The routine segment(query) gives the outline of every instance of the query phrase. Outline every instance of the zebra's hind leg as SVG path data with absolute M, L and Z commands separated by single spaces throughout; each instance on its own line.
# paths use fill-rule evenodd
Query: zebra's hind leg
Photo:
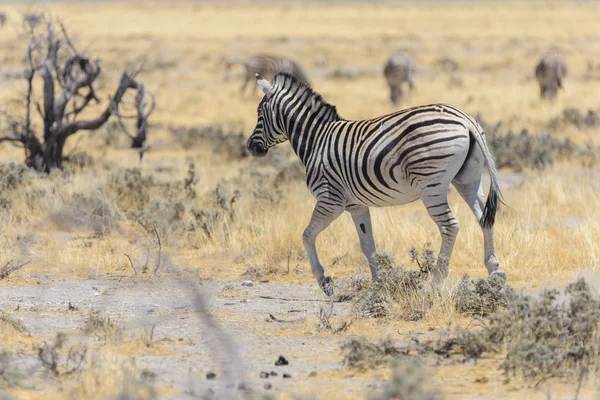
M 461 196 L 469 206 L 477 219 L 477 221 L 480 221 L 483 213 L 484 205 L 484 198 L 483 189 L 481 183 L 481 176 L 472 183 L 468 183 L 468 184 L 453 182 L 453 184 Z M 489 275 L 496 274 L 506 281 L 506 275 L 504 271 L 500 271 L 499 268 L 500 263 L 496 255 L 494 239 L 494 231 L 493 227 L 486 228 L 482 227 L 484 239 L 484 263 Z
M 357 207 L 355 208 L 348 209 L 352 217 L 359 237 L 361 249 L 368 261 L 373 280 L 377 279 L 377 268 L 374 263 L 373 255 L 376 251 L 371 222 L 370 212 L 368 207 Z
M 440 185 L 435 187 L 436 191 L 431 190 L 422 192 L 422 200 L 431 218 L 437 225 L 441 235 L 441 245 L 435 272 L 434 271 L 433 286 L 438 288 L 448 275 L 449 263 L 450 259 L 459 230 L 459 226 L 458 222 L 454 217 L 448 204 L 447 199 L 448 185 Z
M 319 285 L 328 296 L 333 295 L 333 280 L 329 277 L 324 275 L 324 269 L 319 260 L 316 249 L 316 237 L 343 213 L 343 208 L 334 207 L 332 205 L 317 201 L 308 227 L 304 230 L 303 237 L 303 243 L 309 259 L 311 270 Z

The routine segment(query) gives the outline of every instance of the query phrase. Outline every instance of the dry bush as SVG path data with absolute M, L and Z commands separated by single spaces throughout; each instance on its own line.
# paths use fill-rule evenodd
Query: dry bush
M 430 271 L 425 269 L 415 270 L 410 270 L 400 266 L 396 266 L 390 255 L 383 253 L 375 253 L 373 257 L 378 270 L 378 276 L 368 289 L 359 293 L 353 306 L 359 315 L 377 318 L 386 317 L 396 317 L 407 320 L 418 320 L 422 318 L 431 301 L 428 294 L 424 290 Z M 423 267 L 430 265 L 424 263 Z
M 486 316 L 495 312 L 501 307 L 506 306 L 506 299 L 504 294 L 505 282 L 503 279 L 496 275 L 491 276 L 473 281 L 465 274 L 453 295 L 453 302 L 455 310 L 463 314 L 483 316 Z
M 21 320 L 17 319 L 5 314 L 0 314 L 0 322 L 3 322 L 11 326 L 16 331 L 20 333 L 29 334 L 29 332 L 27 328 L 23 323 Z
M 21 189 L 28 186 L 31 180 L 28 168 L 22 164 L 11 162 L 7 164 L 0 164 L 0 208 L 9 208 L 11 204 L 10 197 L 10 193 Z
M 421 361 L 412 357 L 411 359 L 397 360 L 393 362 L 391 380 L 384 384 L 382 388 L 372 393 L 368 397 L 369 400 L 430 400 L 443 399 L 437 390 L 426 389 L 425 387 L 429 379 Z
M 64 356 L 64 346 L 67 340 L 67 336 L 63 333 L 58 332 L 53 343 L 49 345 L 45 340 L 38 348 L 38 357 L 43 367 L 55 376 L 68 375 L 81 370 L 86 360 L 87 347 L 77 345 L 69 347 Z
M 597 372 L 600 365 L 600 335 L 597 327 L 600 322 L 600 300 L 583 278 L 566 286 L 563 295 L 557 290 L 544 290 L 536 296 L 522 295 L 512 291 L 507 291 L 506 306 L 492 314 L 482 330 L 461 330 L 453 334 L 444 334 L 437 342 L 426 344 L 426 348 L 446 357 L 459 355 L 467 359 L 476 359 L 487 353 L 506 353 L 506 357 L 500 366 L 508 381 L 518 376 L 525 380 L 541 381 L 554 377 L 573 379 L 582 379 Z
M 77 192 L 66 206 L 61 210 L 50 216 L 55 224 L 61 228 L 66 230 L 82 228 L 91 229 L 96 235 L 104 235 L 112 230 L 118 224 L 119 216 L 104 200 L 99 197 L 86 196 Z
M 187 127 L 175 127 L 170 129 L 176 143 L 180 144 L 185 150 L 203 146 L 207 146 L 211 149 L 211 153 L 219 158 L 228 159 L 238 159 L 248 157 L 249 154 L 246 148 L 247 134 L 238 128 L 211 125 L 200 128 L 196 127 L 189 128 Z
M 141 170 L 137 168 L 126 168 L 118 171 L 109 178 L 107 189 L 109 193 L 115 197 L 116 202 L 122 211 L 137 210 L 143 210 L 151 200 L 151 192 L 155 185 L 154 179 L 150 176 L 143 176 Z
M 578 129 L 595 128 L 600 126 L 600 117 L 596 111 L 589 110 L 583 114 L 579 109 L 573 108 L 565 108 L 561 116 L 551 119 L 548 123 L 548 128 L 554 131 L 563 129 L 567 126 L 573 126 Z
M 408 356 L 408 351 L 404 349 L 396 348 L 394 341 L 391 337 L 387 337 L 377 342 L 371 342 L 364 337 L 353 337 L 342 345 L 341 350 L 343 357 L 342 364 L 350 368 L 355 368 L 363 370 L 373 368 L 387 363 L 396 358 Z
M 78 150 L 70 153 L 64 159 L 71 168 L 82 170 L 95 166 L 96 161 L 93 156 L 92 156 L 87 152 L 83 150 Z
M 543 169 L 549 167 L 559 160 L 574 161 L 586 166 L 595 165 L 600 162 L 599 149 L 590 143 L 583 145 L 577 145 L 568 138 L 562 140 L 549 133 L 531 134 L 527 129 L 523 129 L 519 134 L 509 130 L 505 133 L 499 133 L 500 123 L 495 128 L 479 118 L 487 137 L 487 142 L 493 155 L 498 168 L 509 168 L 519 171 L 526 169 Z
M 117 342 L 122 339 L 123 330 L 115 320 L 110 318 L 110 316 L 97 311 L 92 313 L 84 320 L 84 333 L 88 334 L 93 334 L 105 340 L 113 342 Z

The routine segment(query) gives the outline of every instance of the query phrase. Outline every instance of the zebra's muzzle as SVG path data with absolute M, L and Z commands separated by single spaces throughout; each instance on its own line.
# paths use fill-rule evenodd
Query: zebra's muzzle
M 268 149 L 264 148 L 260 143 L 254 142 L 249 142 L 247 146 L 248 150 L 249 150 L 253 157 L 263 157 L 267 154 L 268 150 Z

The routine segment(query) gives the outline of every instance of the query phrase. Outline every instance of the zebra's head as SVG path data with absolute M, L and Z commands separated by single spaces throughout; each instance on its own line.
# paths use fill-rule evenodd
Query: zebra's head
M 266 155 L 269 148 L 286 141 L 288 137 L 283 125 L 283 121 L 280 117 L 278 118 L 275 102 L 275 87 L 269 82 L 256 73 L 256 77 L 258 85 L 265 95 L 258 106 L 258 120 L 255 128 L 247 143 L 247 148 L 254 157 L 262 157 Z

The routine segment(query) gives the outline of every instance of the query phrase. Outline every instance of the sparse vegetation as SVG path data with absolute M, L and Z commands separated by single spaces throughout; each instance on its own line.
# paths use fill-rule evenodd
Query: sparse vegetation
M 204 146 L 208 146 L 216 158 L 225 160 L 245 158 L 249 156 L 246 146 L 247 134 L 238 128 L 209 125 L 201 128 L 176 127 L 171 129 L 172 134 L 176 142 L 180 144 L 183 148 L 187 150 Z
M 363 370 L 370 369 L 390 362 L 395 359 L 408 356 L 408 352 L 400 347 L 395 347 L 395 342 L 391 337 L 387 337 L 377 342 L 372 342 L 363 337 L 353 337 L 348 340 L 342 345 L 341 350 L 343 357 L 343 365 L 351 368 L 355 368 Z
M 413 358 L 396 361 L 392 364 L 392 375 L 390 381 L 384 384 L 380 390 L 374 392 L 368 396 L 368 400 L 438 400 L 443 398 L 436 389 L 427 388 L 428 384 L 429 378 L 420 360 Z
M 505 287 L 505 283 L 503 279 L 496 275 L 472 281 L 466 274 L 453 294 L 453 300 L 455 309 L 461 313 L 471 315 L 486 316 L 495 312 L 501 307 L 506 306 L 506 301 L 504 291 Z
M 575 306 L 585 319 L 572 317 L 570 297 L 562 292 L 542 310 L 538 290 L 550 284 L 561 288 L 581 271 L 596 271 L 600 257 L 600 195 L 598 102 L 600 48 L 589 43 L 597 34 L 598 3 L 557 3 L 545 8 L 529 2 L 482 2 L 397 5 L 387 1 L 376 7 L 358 2 L 315 3 L 305 7 L 280 3 L 227 5 L 158 2 L 147 8 L 127 1 L 109 6 L 101 2 L 48 2 L 43 4 L 2 3 L 7 19 L 0 36 L 0 138 L 25 131 L 28 35 L 22 35 L 22 22 L 46 33 L 45 15 L 67 22 L 73 44 L 95 65 L 94 55 L 102 56 L 102 72 L 93 84 L 99 103 L 93 99 L 75 121 L 87 121 L 110 109 L 111 115 L 101 129 L 66 140 L 61 168 L 46 173 L 24 166 L 27 150 L 20 141 L 4 140 L 0 148 L 0 268 L 6 267 L 0 281 L 0 386 L 14 398 L 231 398 L 231 394 L 282 397 L 407 397 L 406 388 L 431 389 L 435 381 L 448 397 L 536 397 L 550 385 L 552 397 L 572 397 L 581 382 L 581 398 L 595 397 L 595 374 L 594 291 L 590 310 Z M 317 245 L 326 273 L 342 288 L 346 280 L 350 296 L 326 300 L 315 283 L 302 242 L 302 232 L 308 223 L 315 201 L 306 188 L 304 167 L 287 143 L 276 146 L 262 159 L 249 158 L 244 145 L 256 122 L 257 91 L 240 97 L 237 77 L 224 78 L 219 60 L 234 55 L 268 52 L 294 56 L 310 73 L 314 87 L 350 121 L 394 112 L 382 73 L 383 62 L 396 50 L 408 51 L 417 60 L 416 89 L 403 107 L 444 102 L 503 125 L 483 127 L 502 169 L 501 184 L 507 206 L 500 209 L 495 227 L 498 258 L 512 288 L 526 288 L 529 298 L 484 278 L 482 233 L 469 208 L 452 187 L 447 200 L 460 225 L 448 281 L 438 293 L 428 290 L 431 272 L 437 252 L 440 234 L 420 202 L 371 211 L 376 247 L 388 255 L 385 279 L 372 283 L 351 218 L 345 213 L 320 235 Z M 144 65 L 142 79 L 158 89 L 148 144 L 137 153 L 128 148 L 138 130 L 138 103 L 152 109 L 152 96 L 124 95 L 117 116 L 108 95 L 120 83 L 122 67 L 137 58 Z M 556 103 L 541 103 L 532 70 L 539 52 L 556 45 L 565 49 L 572 70 Z M 339 370 L 344 354 L 328 354 L 350 339 L 364 340 L 366 359 L 378 360 L 380 366 Z M 45 116 L 43 79 L 36 70 L 30 101 L 31 131 L 44 145 Z M 233 335 L 220 346 L 227 351 L 239 343 L 241 349 L 228 365 L 217 363 L 223 355 L 206 335 L 206 322 L 211 318 Z M 201 283 L 209 301 L 201 319 L 189 310 L 193 299 L 180 282 Z M 249 365 L 264 361 L 271 365 L 282 351 L 291 363 L 258 383 Z M 80 343 L 89 349 L 80 368 L 69 374 L 68 349 Z M 81 106 L 89 89 L 86 85 L 70 101 L 62 127 L 72 122 L 73 106 Z M 52 350 L 57 332 L 68 332 L 69 340 L 56 350 L 56 373 L 52 373 Z M 401 365 L 390 379 L 394 362 L 411 364 L 416 355 L 431 369 Z M 37 352 L 44 340 L 47 344 L 45 368 Z M 61 54 L 72 55 L 69 44 L 61 41 Z M 56 83 L 55 101 L 65 90 Z M 75 64 L 73 77 L 84 73 Z M 48 46 L 44 39 L 33 53 Z M 392 348 L 382 343 L 388 334 Z
M 555 377 L 574 379 L 583 379 L 589 375 L 595 373 L 600 365 L 600 338 L 598 327 L 600 320 L 600 299 L 583 278 L 566 286 L 562 297 L 560 291 L 553 289 L 542 290 L 538 295 L 524 295 L 511 291 L 507 297 L 506 307 L 492 313 L 482 329 L 474 330 L 461 329 L 455 334 L 445 334 L 436 342 L 429 344 L 429 348 L 438 354 L 448 357 L 459 355 L 467 359 L 479 359 L 483 354 L 506 352 L 506 356 L 500 365 L 507 381 L 517 377 L 536 383 Z
M 355 308 L 360 315 L 377 318 L 394 316 L 406 320 L 418 320 L 422 318 L 428 307 L 430 300 L 424 289 L 431 269 L 435 263 L 435 256 L 426 249 L 423 253 L 426 257 L 420 265 L 420 270 L 411 270 L 396 265 L 390 255 L 378 252 L 374 256 L 374 260 L 379 272 L 378 279 L 374 281 L 366 291 L 359 293 L 355 303 Z M 415 260 L 419 260 L 415 249 L 412 253 Z
M 528 129 L 522 129 L 519 134 L 509 129 L 504 133 L 499 129 L 501 124 L 493 127 L 480 120 L 486 133 L 487 141 L 498 168 L 510 168 L 516 171 L 521 171 L 525 169 L 544 169 L 559 161 L 567 160 L 576 162 L 586 166 L 597 165 L 600 160 L 599 156 L 600 148 L 588 142 L 583 145 L 576 144 L 569 138 L 561 139 L 550 133 L 531 134 Z

